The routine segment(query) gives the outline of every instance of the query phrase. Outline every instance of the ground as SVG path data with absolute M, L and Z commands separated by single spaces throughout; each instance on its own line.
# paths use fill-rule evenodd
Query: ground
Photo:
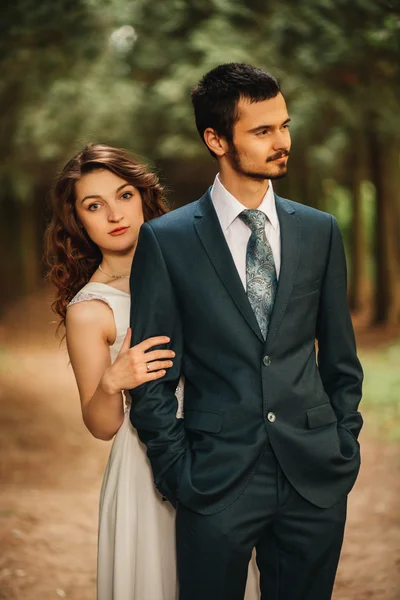
M 1 442 L 0 465 L 0 600 L 49 600 L 62 597 L 72 600 L 95 600 L 96 533 L 99 488 L 110 445 L 93 439 L 85 429 L 81 421 L 78 396 L 64 346 L 55 340 L 53 318 L 45 307 L 51 294 L 47 292 L 17 303 L 8 311 L 0 325 L 0 436 Z M 350 496 L 346 535 L 333 600 L 398 600 L 400 596 L 400 465 L 398 444 L 381 441 L 374 428 L 366 425 L 361 436 L 363 462 L 359 479 Z

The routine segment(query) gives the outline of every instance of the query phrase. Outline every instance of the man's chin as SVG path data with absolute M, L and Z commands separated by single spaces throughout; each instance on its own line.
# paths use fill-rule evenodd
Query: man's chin
M 287 167 L 285 167 L 277 171 L 265 173 L 249 172 L 245 173 L 246 176 L 250 178 L 258 181 L 269 180 L 277 180 L 285 177 L 287 173 Z
M 286 169 L 281 172 L 276 174 L 271 174 L 269 177 L 270 180 L 278 180 L 284 178 L 287 174 L 287 169 Z
M 282 178 L 286 176 L 288 169 L 287 164 L 284 164 L 275 169 L 270 173 L 269 178 L 271 180 L 277 180 Z

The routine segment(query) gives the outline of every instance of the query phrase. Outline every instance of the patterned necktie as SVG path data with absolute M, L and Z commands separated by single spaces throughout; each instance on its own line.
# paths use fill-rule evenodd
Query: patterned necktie
M 272 251 L 265 234 L 266 215 L 262 211 L 251 209 L 253 210 L 245 210 L 239 214 L 239 218 L 251 229 L 251 235 L 247 246 L 246 263 L 247 296 L 265 340 L 267 336 L 268 327 L 275 299 L 277 286 L 277 279 L 275 265 Z

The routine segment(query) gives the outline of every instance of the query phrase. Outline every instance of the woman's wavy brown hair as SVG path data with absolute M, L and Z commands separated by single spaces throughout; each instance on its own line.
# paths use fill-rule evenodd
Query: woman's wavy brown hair
M 155 174 L 148 168 L 125 150 L 101 144 L 90 144 L 68 162 L 56 179 L 50 194 L 52 217 L 45 234 L 45 260 L 48 267 L 48 279 L 56 286 L 57 293 L 52 308 L 60 318 L 60 325 L 65 325 L 67 305 L 79 290 L 88 282 L 100 263 L 102 258 L 99 248 L 89 237 L 80 224 L 75 209 L 76 198 L 75 191 L 75 184 L 84 175 L 98 169 L 107 169 L 131 184 L 140 191 L 145 221 L 163 215 L 167 210 L 164 197 L 164 190 Z

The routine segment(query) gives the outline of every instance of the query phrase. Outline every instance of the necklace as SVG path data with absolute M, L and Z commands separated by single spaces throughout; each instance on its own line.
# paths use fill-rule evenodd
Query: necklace
M 110 274 L 106 272 L 102 269 L 101 265 L 99 265 L 98 268 L 102 273 L 109 277 L 113 279 L 127 278 L 131 277 L 128 275 L 120 275 Z

